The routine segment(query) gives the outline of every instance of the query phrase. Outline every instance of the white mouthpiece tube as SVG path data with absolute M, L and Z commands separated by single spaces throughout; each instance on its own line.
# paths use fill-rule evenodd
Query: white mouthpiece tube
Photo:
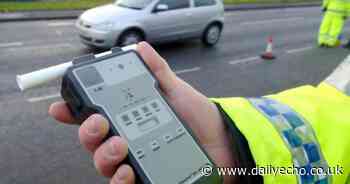
M 56 80 L 62 77 L 65 73 L 69 67 L 73 66 L 72 60 L 71 62 L 69 62 L 65 63 L 39 70 L 29 73 L 16 76 L 16 80 L 19 87 L 22 91 L 42 85 L 54 80 Z M 130 45 L 122 48 L 123 51 L 134 50 L 136 50 L 137 45 L 135 43 L 134 45 Z M 96 58 L 104 56 L 112 53 L 110 50 L 106 52 L 95 55 Z

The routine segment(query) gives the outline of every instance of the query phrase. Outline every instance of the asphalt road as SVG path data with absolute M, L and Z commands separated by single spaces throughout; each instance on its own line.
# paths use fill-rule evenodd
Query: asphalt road
M 25 73 L 33 70 L 68 61 L 77 56 L 95 51 L 91 50 L 80 44 L 74 28 L 74 20 L 39 21 L 6 23 L 0 23 L 0 165 L 0 183 L 5 184 L 53 184 L 57 183 L 74 184 L 104 183 L 108 181 L 97 175 L 89 156 L 80 146 L 77 137 L 77 127 L 59 125 L 47 115 L 47 108 L 51 102 L 58 100 L 59 82 L 55 82 L 38 89 L 31 90 L 21 94 L 15 83 L 15 75 L 19 73 Z M 305 84 L 316 84 L 329 74 L 348 53 L 346 49 L 315 49 L 315 43 L 318 27 L 321 19 L 320 8 L 293 8 L 295 9 L 265 10 L 226 13 L 226 23 L 223 36 L 219 44 L 215 47 L 210 49 L 203 47 L 199 41 L 182 42 L 157 45 L 156 48 L 167 60 L 172 69 L 176 71 L 178 75 L 202 92 L 210 97 L 233 96 L 255 96 L 268 94 Z M 273 35 L 275 51 L 278 59 L 274 61 L 261 61 L 258 56 L 266 48 L 266 39 L 269 35 Z M 347 25 L 344 36 L 350 36 L 349 28 Z

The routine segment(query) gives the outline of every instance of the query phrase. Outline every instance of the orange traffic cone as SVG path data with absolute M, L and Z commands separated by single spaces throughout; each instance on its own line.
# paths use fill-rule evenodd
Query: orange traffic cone
M 272 52 L 273 48 L 273 40 L 271 35 L 268 39 L 267 47 L 265 53 L 262 54 L 261 57 L 262 58 L 266 60 L 272 60 L 276 58 L 273 54 Z

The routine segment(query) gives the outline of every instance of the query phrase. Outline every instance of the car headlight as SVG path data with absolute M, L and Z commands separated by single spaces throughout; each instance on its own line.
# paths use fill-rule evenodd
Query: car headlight
M 104 23 L 98 24 L 94 26 L 93 26 L 96 30 L 107 31 L 111 31 L 113 29 L 114 25 L 114 23 L 108 22 Z

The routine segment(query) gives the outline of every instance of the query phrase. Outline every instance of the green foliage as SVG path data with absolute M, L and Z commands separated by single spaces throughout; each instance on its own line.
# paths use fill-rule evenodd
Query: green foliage
M 0 12 L 11 12 L 18 11 L 39 10 L 60 10 L 85 9 L 95 7 L 99 5 L 105 4 L 113 2 L 114 1 L 108 0 L 75 0 L 53 1 L 42 1 L 24 2 L 6 1 L 2 1 L 0 0 Z
M 224 3 L 227 4 L 280 4 L 297 3 L 306 3 L 321 2 L 321 0 L 224 0 Z

